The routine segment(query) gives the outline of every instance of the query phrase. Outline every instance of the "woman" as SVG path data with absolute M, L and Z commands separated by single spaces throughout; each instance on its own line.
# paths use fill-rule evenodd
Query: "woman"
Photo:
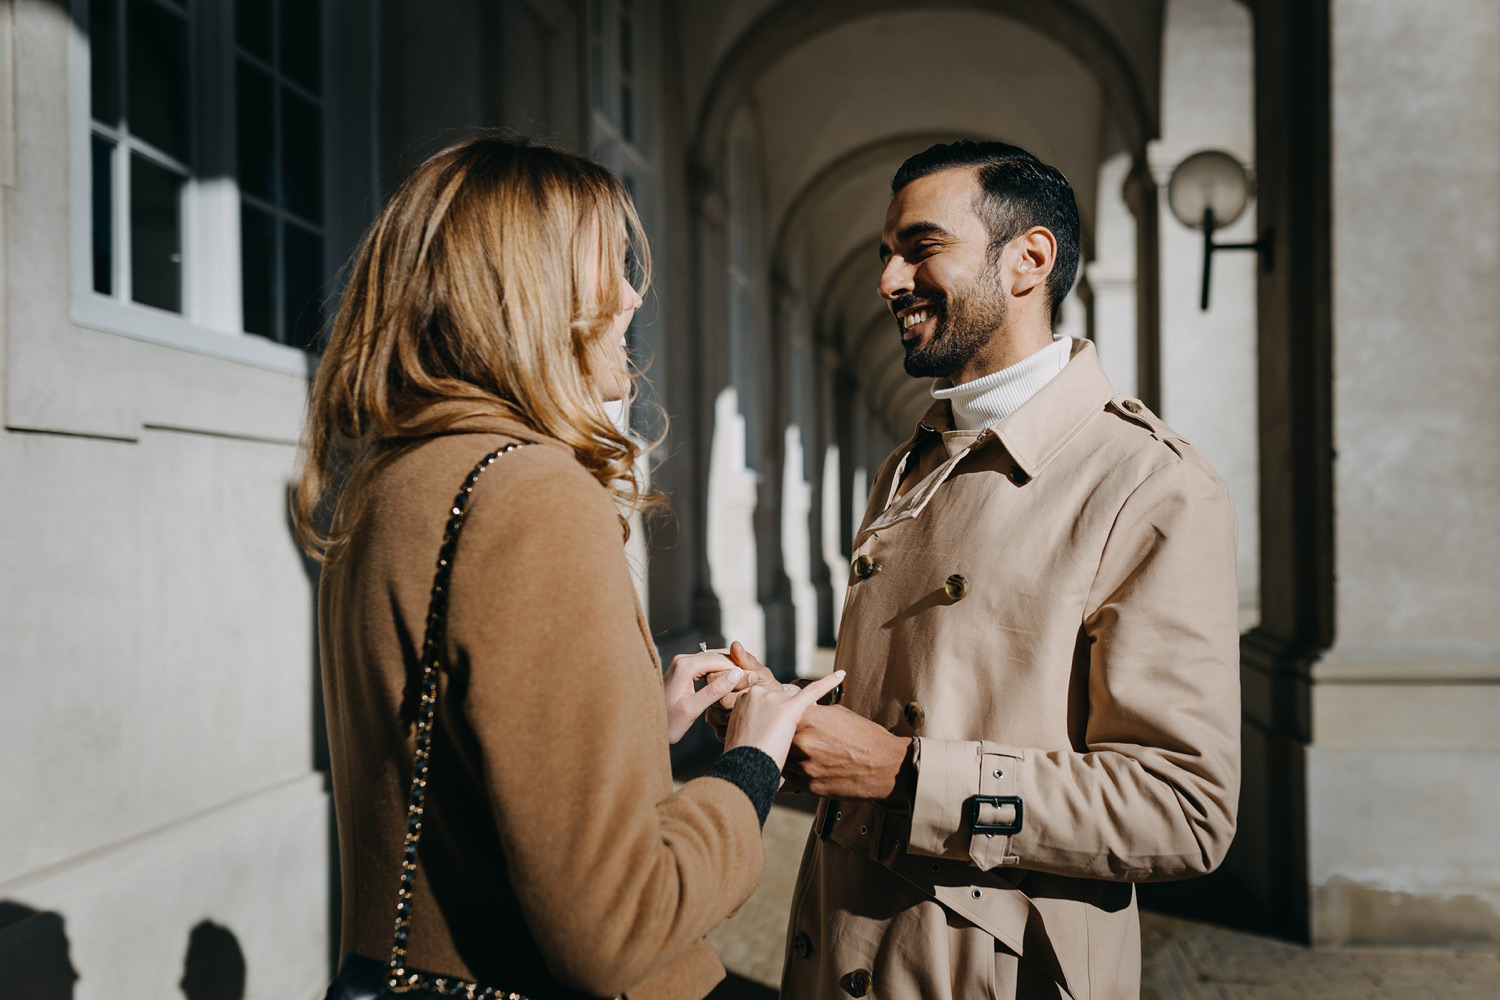
M 776 685 L 756 685 L 731 716 L 724 755 L 708 775 L 673 791 L 666 744 L 741 676 L 720 650 L 676 658 L 664 684 L 624 556 L 625 512 L 642 503 L 633 473 L 640 449 L 610 422 L 603 406 L 632 388 L 623 335 L 642 298 L 624 273 L 628 248 L 646 246 L 623 185 L 596 164 L 547 148 L 482 136 L 452 146 L 418 166 L 381 211 L 357 254 L 311 393 L 294 514 L 304 544 L 325 560 L 319 608 L 324 687 L 342 865 L 342 947 L 351 976 L 384 972 L 390 957 L 405 839 L 428 603 L 453 498 L 483 455 L 519 443 L 472 483 L 447 587 L 446 628 L 409 922 L 400 959 L 405 968 L 531 996 L 701 997 L 725 974 L 703 935 L 741 906 L 760 878 L 760 830 L 795 728 L 806 706 L 839 681 L 835 674 L 793 696 Z M 330 528 L 319 528 L 319 509 L 335 503 Z M 695 694 L 693 681 L 716 671 L 723 673 Z

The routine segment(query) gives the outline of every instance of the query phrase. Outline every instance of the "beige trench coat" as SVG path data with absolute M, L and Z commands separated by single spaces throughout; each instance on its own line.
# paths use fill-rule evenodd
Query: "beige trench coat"
M 952 431 L 947 403 L 934 404 L 916 433 L 881 467 L 858 535 L 837 650 L 837 666 L 848 670 L 843 705 L 915 741 L 917 776 L 911 808 L 887 810 L 866 802 L 823 802 L 804 855 L 791 914 L 782 996 L 788 1000 L 865 995 L 892 998 L 1066 997 L 1111 1000 L 1139 996 L 1140 945 L 1133 882 L 1183 878 L 1212 870 L 1223 857 L 1235 828 L 1240 721 L 1234 514 L 1224 484 L 1199 455 L 1138 401 L 1114 395 L 1089 342 L 1079 340 L 1065 369 L 1021 409 L 985 433 Z

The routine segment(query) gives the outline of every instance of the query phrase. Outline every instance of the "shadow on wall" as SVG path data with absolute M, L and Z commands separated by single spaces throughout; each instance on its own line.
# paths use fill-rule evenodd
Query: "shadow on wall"
M 79 976 L 70 961 L 70 948 L 63 917 L 59 913 L 40 911 L 13 901 L 0 901 L 0 1000 L 72 1000 Z
M 243 953 L 234 934 L 226 928 L 205 919 L 191 930 L 180 987 L 187 1000 L 244 1000 L 246 981 L 246 965 Z
M 0 1000 L 73 1000 L 80 976 L 71 963 L 70 946 L 63 917 L 56 912 L 40 911 L 15 901 L 0 901 Z M 244 1000 L 247 974 L 244 954 L 234 934 L 228 929 L 205 919 L 190 932 L 180 988 L 187 1000 Z

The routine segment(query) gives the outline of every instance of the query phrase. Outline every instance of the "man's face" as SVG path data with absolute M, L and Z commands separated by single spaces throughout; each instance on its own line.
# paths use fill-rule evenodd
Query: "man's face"
M 893 198 L 886 216 L 880 251 L 883 267 L 878 290 L 893 312 L 905 350 L 904 366 L 909 376 L 951 378 L 965 370 L 1005 320 L 1006 306 L 998 265 L 988 255 L 989 233 L 974 207 L 981 193 L 976 171 L 970 167 L 939 171 L 911 182 Z

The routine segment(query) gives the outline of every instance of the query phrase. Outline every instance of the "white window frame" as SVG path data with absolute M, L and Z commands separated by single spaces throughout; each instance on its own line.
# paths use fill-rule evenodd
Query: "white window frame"
M 302 349 L 243 331 L 239 216 L 241 197 L 234 171 L 234 71 L 233 4 L 224 0 L 189 0 L 190 40 L 189 71 L 194 159 L 201 171 L 206 161 L 215 163 L 223 174 L 205 179 L 190 174 L 184 188 L 182 212 L 183 314 L 178 314 L 127 299 L 120 277 L 129 252 L 128 197 L 126 172 L 116 169 L 112 178 L 116 262 L 113 295 L 94 292 L 92 246 L 90 40 L 86 30 L 69 32 L 68 91 L 72 321 L 79 326 L 289 374 L 307 376 L 315 356 Z M 326 113 L 329 82 L 325 75 L 323 105 L 324 273 L 332 276 L 328 218 L 330 182 L 330 123 Z M 327 0 L 311 0 L 323 6 L 320 60 L 328 68 L 332 27 Z M 75 22 L 87 25 L 88 0 L 72 0 Z

